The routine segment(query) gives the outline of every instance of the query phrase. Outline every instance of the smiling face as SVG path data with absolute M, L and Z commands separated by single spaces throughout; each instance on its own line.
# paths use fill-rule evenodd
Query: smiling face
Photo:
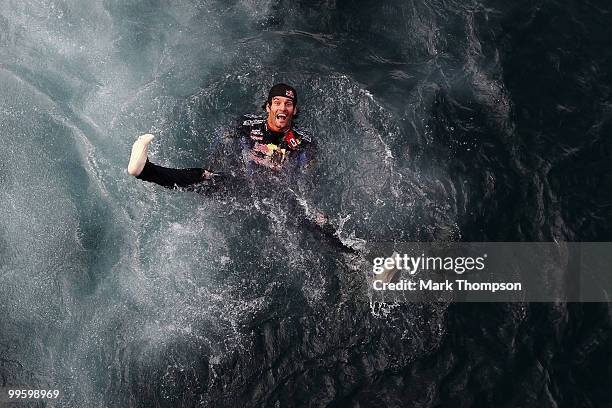
M 295 106 L 291 98 L 280 96 L 274 96 L 270 103 L 266 104 L 266 110 L 268 114 L 267 123 L 270 130 L 277 132 L 284 132 L 290 129 L 291 127 L 293 117 L 297 112 L 297 106 Z

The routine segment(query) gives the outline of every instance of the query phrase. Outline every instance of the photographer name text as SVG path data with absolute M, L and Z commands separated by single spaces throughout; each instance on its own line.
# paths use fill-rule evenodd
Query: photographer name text
M 519 282 L 470 282 L 463 279 L 452 280 L 447 280 L 440 282 L 429 279 L 429 280 L 420 279 L 417 281 L 403 279 L 398 282 L 384 282 L 380 280 L 373 280 L 373 286 L 374 290 L 381 291 L 385 290 L 394 291 L 484 291 L 488 292 L 509 291 L 522 291 L 522 284 Z

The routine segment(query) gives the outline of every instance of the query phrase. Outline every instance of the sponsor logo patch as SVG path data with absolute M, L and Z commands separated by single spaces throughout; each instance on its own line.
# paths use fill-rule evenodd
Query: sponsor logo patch
M 257 129 L 252 129 L 250 133 L 251 140 L 252 139 L 257 140 L 263 140 L 263 134 L 261 130 Z
M 265 122 L 265 119 L 257 119 L 253 120 L 249 120 L 243 121 L 243 126 L 250 126 L 262 124 Z

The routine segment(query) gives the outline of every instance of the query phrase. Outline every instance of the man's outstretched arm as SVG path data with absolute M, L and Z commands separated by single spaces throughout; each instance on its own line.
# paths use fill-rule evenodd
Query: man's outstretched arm
M 213 177 L 215 175 L 201 168 L 175 169 L 162 167 L 151 163 L 147 158 L 147 152 L 148 146 L 155 136 L 149 134 L 144 134 L 139 137 L 133 145 L 130 158 L 128 165 L 128 173 L 133 176 L 144 181 L 152 182 L 168 188 L 181 187 L 186 187 L 198 184 Z

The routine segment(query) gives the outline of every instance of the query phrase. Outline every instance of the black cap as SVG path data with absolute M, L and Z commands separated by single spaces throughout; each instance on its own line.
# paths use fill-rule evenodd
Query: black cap
M 297 105 L 297 94 L 296 90 L 292 87 L 288 85 L 283 83 L 278 83 L 280 84 L 276 84 L 270 89 L 267 101 L 267 103 L 270 103 L 273 97 L 278 96 L 286 97 L 292 99 L 295 105 Z

